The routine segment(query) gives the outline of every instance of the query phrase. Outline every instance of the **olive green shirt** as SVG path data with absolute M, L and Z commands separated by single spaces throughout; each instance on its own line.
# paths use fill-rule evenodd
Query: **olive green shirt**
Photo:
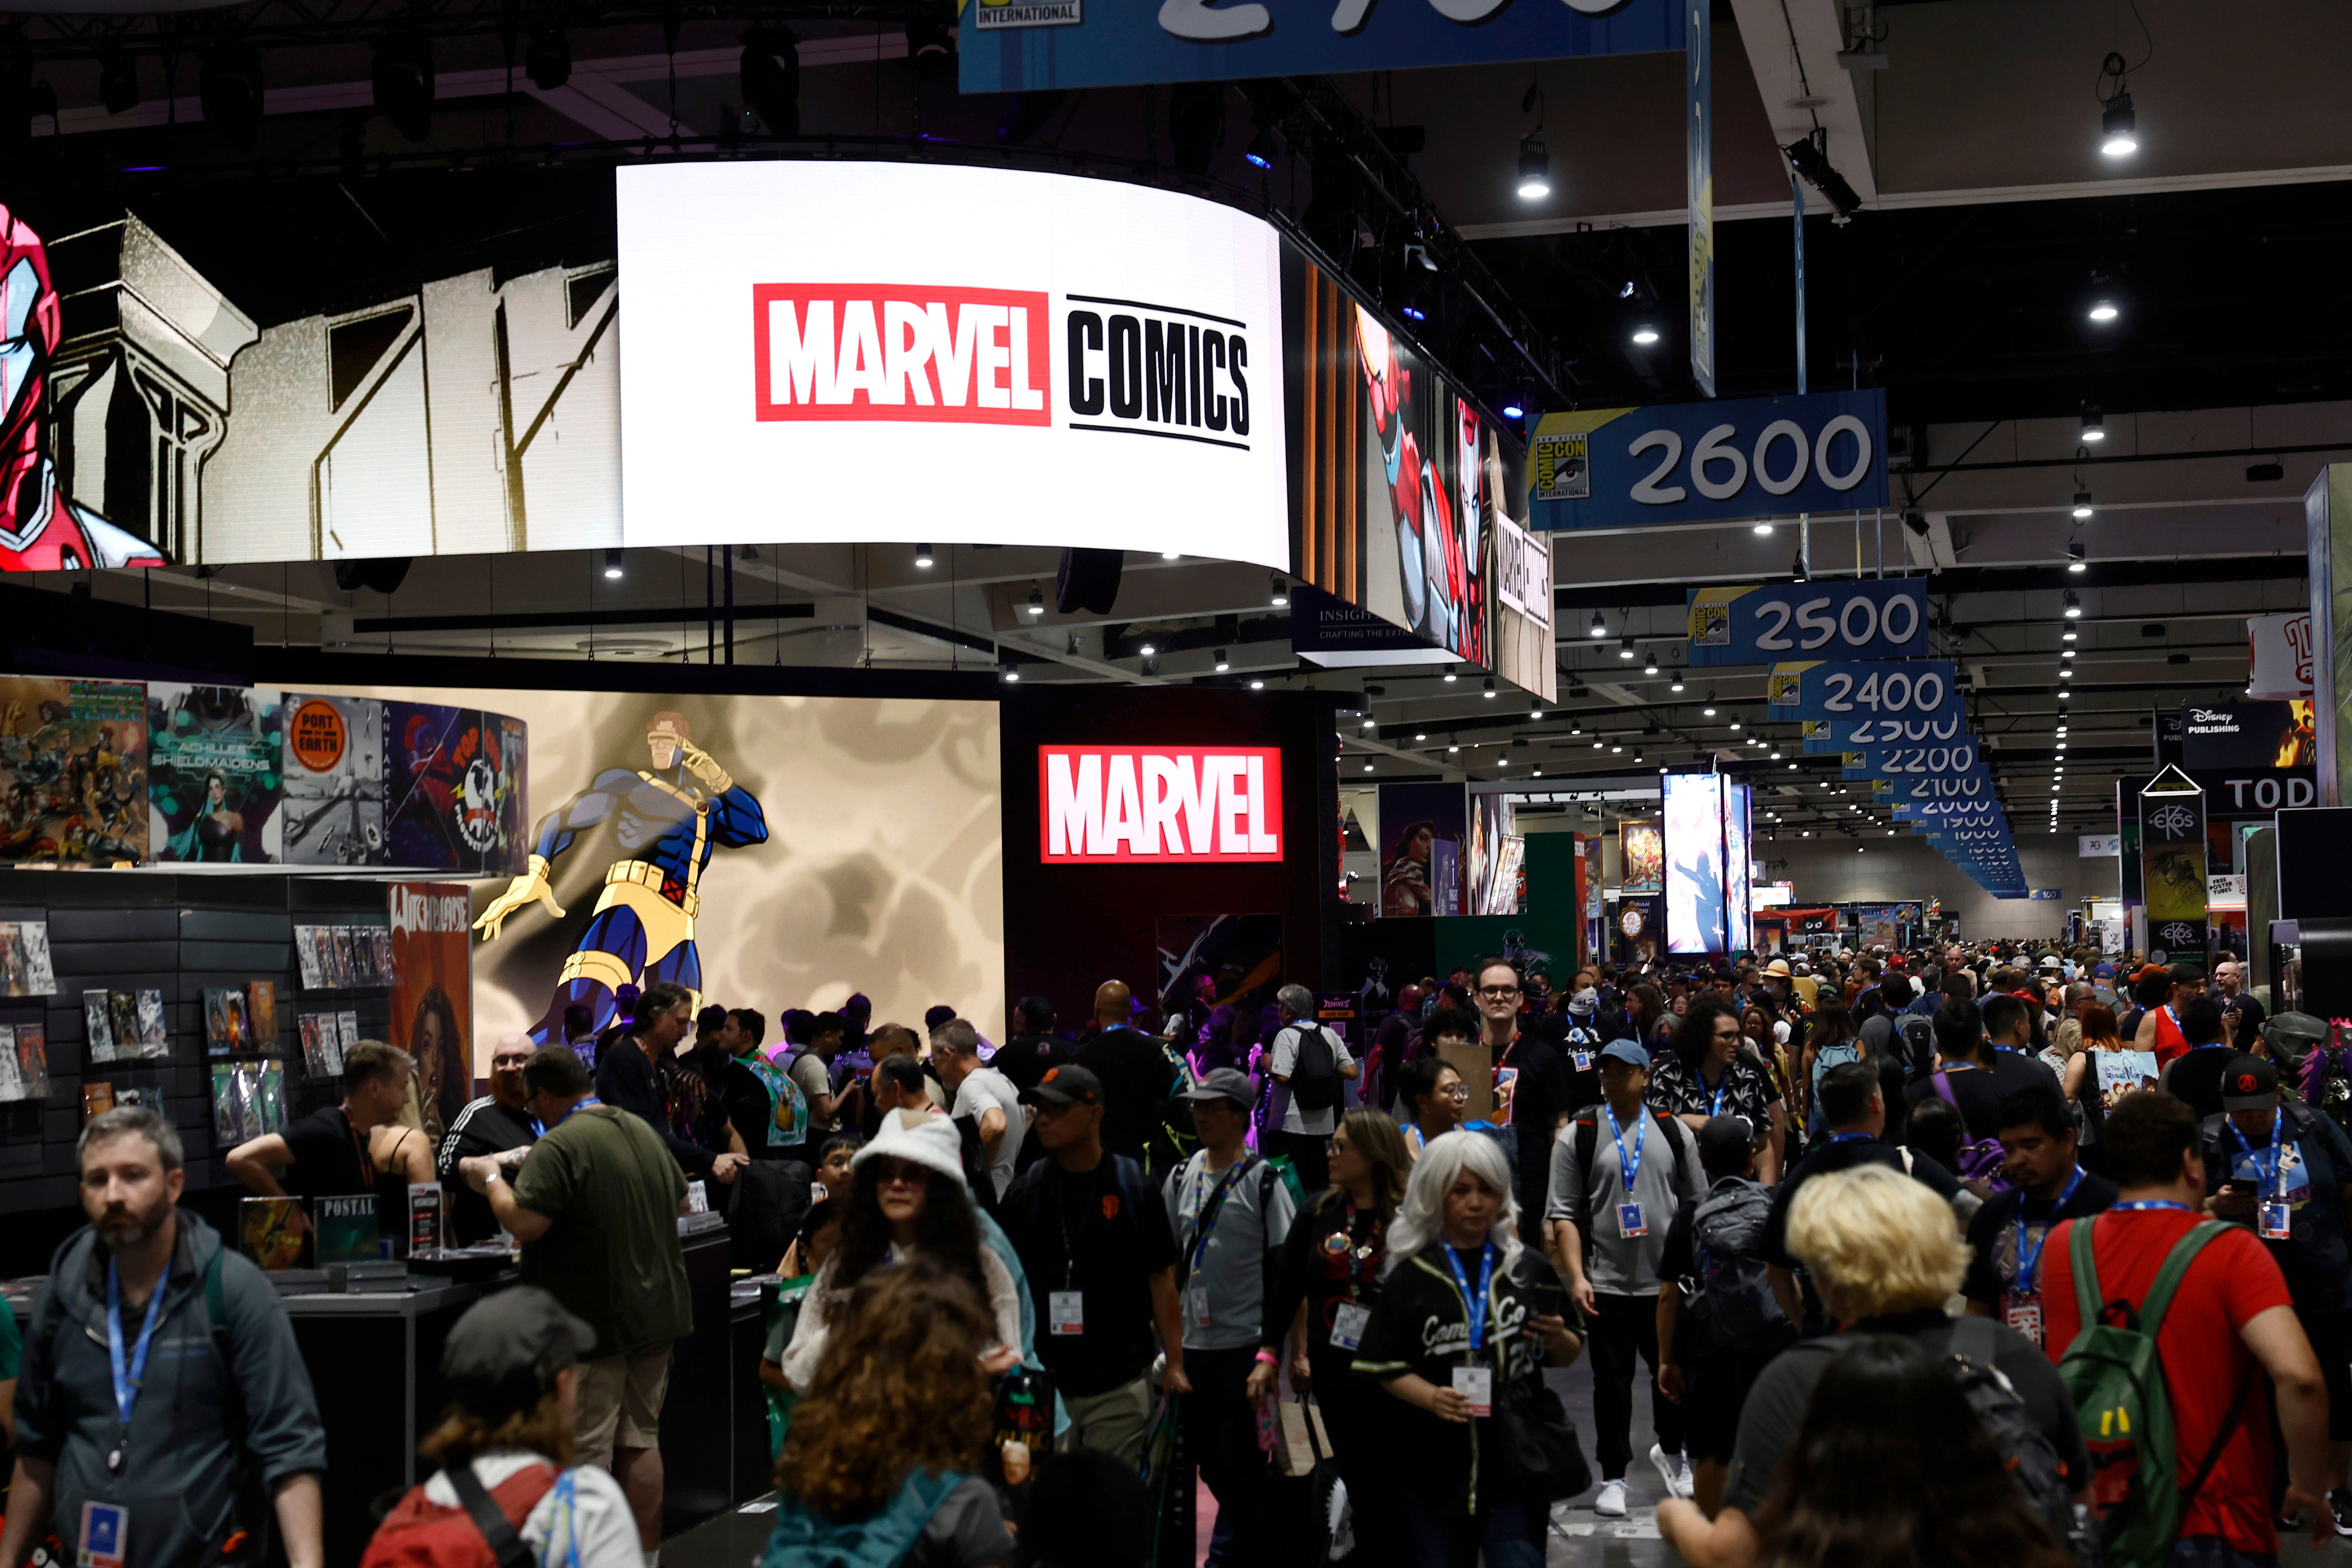
M 517 1203 L 553 1222 L 543 1237 L 522 1247 L 521 1278 L 548 1290 L 597 1331 L 590 1360 L 657 1350 L 691 1332 L 691 1307 L 676 1218 L 687 1192 L 687 1180 L 658 1135 L 645 1121 L 615 1107 L 582 1105 L 540 1140 L 511 1180 Z

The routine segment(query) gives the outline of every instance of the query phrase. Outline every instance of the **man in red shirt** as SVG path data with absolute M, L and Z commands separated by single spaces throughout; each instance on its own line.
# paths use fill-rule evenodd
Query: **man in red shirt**
M 2173 1563 L 2221 1568 L 2274 1563 L 2279 1543 L 2271 1507 L 2275 1457 L 2256 1365 L 2268 1374 L 2286 1448 L 2287 1481 L 2280 1511 L 2286 1517 L 2309 1516 L 2315 1546 L 2335 1533 L 2325 1499 L 2327 1467 L 2327 1405 L 2324 1378 L 2277 1266 L 2251 1230 L 2233 1226 L 2198 1252 L 2161 1322 L 2157 1338 L 2175 1420 L 2178 1483 L 2184 1496 L 2218 1444 L 2221 1451 L 2201 1488 L 2189 1500 Z M 2082 1330 L 2070 1251 L 2074 1226 L 2092 1224 L 2099 1294 L 2109 1302 L 2141 1303 L 2174 1245 L 2205 1218 L 2206 1187 L 2194 1114 L 2181 1100 L 2158 1090 L 2126 1094 L 2106 1116 L 2101 1142 L 2121 1195 L 2105 1215 L 2053 1227 L 2041 1262 L 2047 1352 L 2057 1362 Z
M 2160 1068 L 2191 1048 L 2181 1026 L 2181 1011 L 2205 994 L 2206 979 L 2200 965 L 2186 963 L 2174 964 L 2168 973 L 2170 983 L 2169 994 L 2164 1002 L 2148 1005 L 2135 1032 L 2134 1049 L 2155 1052 Z

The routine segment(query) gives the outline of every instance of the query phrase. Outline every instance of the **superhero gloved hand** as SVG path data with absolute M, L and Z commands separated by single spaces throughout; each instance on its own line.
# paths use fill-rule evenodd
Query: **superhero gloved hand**
M 714 794 L 723 794 L 733 787 L 732 776 L 709 754 L 688 742 L 680 742 L 679 750 L 686 767 Z
M 566 911 L 556 900 L 548 879 L 549 861 L 535 853 L 530 858 L 530 871 L 511 879 L 509 888 L 491 901 L 474 923 L 475 929 L 483 931 L 485 942 L 498 939 L 505 919 L 536 900 L 555 919 L 563 919 Z

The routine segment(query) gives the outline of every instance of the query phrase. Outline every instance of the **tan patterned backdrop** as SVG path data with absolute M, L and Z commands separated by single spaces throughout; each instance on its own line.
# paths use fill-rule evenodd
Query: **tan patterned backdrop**
M 1005 1038 L 998 715 L 994 703 L 915 700 L 614 694 L 500 689 L 322 688 L 352 694 L 490 708 L 529 723 L 529 808 L 534 824 L 561 808 L 606 766 L 645 767 L 644 724 L 651 713 L 672 708 L 688 718 L 695 740 L 761 802 L 770 835 L 764 845 L 717 851 L 702 879 L 698 935 L 708 1001 L 758 1007 L 771 1022 L 787 1006 L 834 1007 L 858 990 L 874 999 L 874 1020 L 919 1025 L 930 1005 L 956 1005 L 991 1039 Z M 498 942 L 474 947 L 475 1074 L 486 1074 L 488 1046 L 504 1031 L 528 1026 L 545 1008 L 558 971 L 589 919 L 614 849 L 609 827 L 583 835 L 557 863 L 553 885 L 568 918 L 555 922 L 535 905 L 510 919 Z M 499 879 L 473 883 L 476 911 L 506 885 Z

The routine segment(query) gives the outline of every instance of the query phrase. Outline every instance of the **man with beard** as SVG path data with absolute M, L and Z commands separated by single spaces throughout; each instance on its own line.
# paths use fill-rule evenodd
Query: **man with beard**
M 91 1224 L 61 1245 L 33 1309 L 15 1408 L 17 1452 L 0 1561 L 23 1563 L 38 1532 L 52 1526 L 69 1552 L 144 1568 L 215 1560 L 232 1532 L 261 1531 L 265 1520 L 236 1518 L 240 1472 L 251 1473 L 270 1500 L 289 1568 L 323 1568 L 320 1476 L 327 1458 L 314 1396 L 287 1313 L 272 1284 L 199 1216 L 176 1208 L 185 1180 L 182 1143 L 172 1125 L 150 1107 L 121 1107 L 92 1119 L 79 1140 L 79 1193 Z M 227 1412 L 241 1410 L 236 1435 Z
M 494 1238 L 499 1229 L 488 1202 L 467 1185 L 457 1171 L 461 1160 L 480 1155 L 507 1155 L 500 1163 L 511 1173 L 540 1134 L 530 1111 L 522 1068 L 534 1048 L 528 1034 L 512 1030 L 499 1038 L 490 1061 L 489 1094 L 467 1102 L 450 1126 L 436 1154 L 436 1172 L 448 1195 L 449 1245 L 470 1245 Z

